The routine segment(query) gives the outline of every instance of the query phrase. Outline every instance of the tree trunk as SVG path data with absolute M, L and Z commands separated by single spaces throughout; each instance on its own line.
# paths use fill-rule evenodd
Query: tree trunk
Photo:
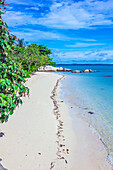
M 28 73 L 30 71 L 31 63 L 29 63 L 28 66 Z

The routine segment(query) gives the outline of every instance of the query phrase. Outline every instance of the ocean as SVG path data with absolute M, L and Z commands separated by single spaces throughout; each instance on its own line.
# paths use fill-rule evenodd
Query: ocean
M 113 165 L 113 65 L 107 64 L 97 64 L 93 65 L 87 64 L 63 64 L 61 65 L 57 65 L 57 67 L 69 68 L 73 70 L 79 70 L 90 69 L 99 71 L 101 72 L 89 73 L 79 73 L 63 72 L 61 73 L 65 75 L 65 79 L 62 80 L 61 94 L 61 98 L 71 107 L 73 108 L 73 116 L 77 116 L 75 115 L 78 114 L 87 121 L 94 132 L 97 133 L 98 137 L 101 139 L 105 146 L 108 152 L 108 158 Z

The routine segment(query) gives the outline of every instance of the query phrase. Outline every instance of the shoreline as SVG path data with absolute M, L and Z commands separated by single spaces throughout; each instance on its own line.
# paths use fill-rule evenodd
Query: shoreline
M 81 110 L 81 109 L 78 108 L 80 107 L 73 104 L 70 101 L 69 103 L 63 98 L 65 97 L 63 94 L 62 101 L 63 99 L 68 106 L 70 115 L 73 121 L 73 125 L 74 131 L 76 135 L 77 139 L 78 139 L 80 135 L 78 134 L 77 129 L 82 129 L 83 131 L 82 126 L 85 128 L 86 132 L 84 134 L 82 133 L 85 139 L 87 137 L 88 139 L 88 137 L 92 139 L 97 142 L 95 142 L 91 141 L 92 145 L 92 147 L 96 147 L 94 148 L 101 150 L 99 151 L 104 150 L 102 154 L 98 152 L 97 155 L 97 156 L 100 155 L 100 161 L 101 167 L 102 165 L 102 164 L 104 165 L 102 169 L 102 167 L 100 169 L 104 170 L 104 166 L 108 167 L 106 168 L 112 170 L 113 170 L 113 165 L 112 158 L 109 153 L 108 149 L 106 145 L 103 141 L 101 136 L 99 135 L 98 131 L 96 131 L 94 127 L 89 123 L 87 119 L 80 114 Z M 85 142 L 82 141 L 82 144 L 85 145 Z M 84 138 L 82 136 L 81 135 L 80 139 Z M 99 146 L 97 147 L 93 146 L 95 145 Z M 88 150 L 88 152 L 91 152 L 91 150 Z M 99 168 L 97 167 L 96 167 L 97 170 Z M 95 151 L 94 154 L 96 154 Z M 91 166 L 90 169 L 92 169 Z M 62 88 L 61 90 L 63 90 Z M 102 157 L 102 161 L 101 159 Z M 82 168 L 80 169 L 82 170 Z M 87 156 L 87 153 L 86 154 Z M 85 160 L 85 157 L 84 158 Z M 94 169 L 95 170 L 95 168 Z
M 73 153 L 74 158 L 76 158 L 78 159 L 74 159 L 74 169 L 81 170 L 87 170 L 88 167 L 91 170 L 104 170 L 105 169 L 109 170 L 113 170 L 113 167 L 109 159 L 108 158 L 109 155 L 105 146 L 105 145 L 101 139 L 99 139 L 98 135 L 92 130 L 89 123 L 79 115 L 76 116 L 76 120 L 75 123 L 73 117 L 71 114 L 71 110 L 68 104 L 63 101 L 62 100 L 65 100 L 61 98 L 61 94 L 62 90 L 59 88 L 62 87 L 62 82 L 60 82 L 60 84 L 56 90 L 56 96 L 58 93 L 57 102 L 58 102 L 60 98 L 61 100 L 61 102 L 58 108 L 62 107 L 62 108 L 63 109 L 63 106 L 61 106 L 64 103 L 64 105 L 66 105 L 68 112 L 69 115 L 71 119 L 72 127 L 74 131 L 73 131 L 75 136 L 75 140 L 74 148 L 75 153 Z M 86 145 L 90 145 L 90 150 L 87 146 L 87 150 L 84 151 L 84 154 L 80 149 L 80 145 L 77 146 L 77 139 L 78 139 L 80 140 L 78 142 L 80 142 L 83 137 L 84 139 L 84 135 L 87 140 L 85 141 L 81 141 L 82 145 L 81 149 L 86 143 Z M 82 137 L 79 138 L 79 134 L 78 129 L 80 130 L 80 128 L 85 128 L 86 134 L 81 133 Z M 80 156 L 77 158 L 76 155 L 77 147 L 79 148 L 79 155 L 85 154 L 83 158 Z M 77 125 L 75 131 L 73 124 L 74 126 L 74 122 L 76 125 L 78 121 L 79 126 Z M 91 140 L 92 141 L 88 141 L 88 136 Z M 66 78 L 66 76 L 61 74 L 64 78 Z M 96 154 L 95 149 L 97 149 L 97 153 Z M 62 112 L 63 110 L 59 110 Z M 93 154 L 96 156 L 93 156 L 92 155 Z M 89 153 L 90 155 L 90 156 L 88 155 Z M 81 163 L 82 161 L 83 165 Z M 88 154 L 86 153 L 89 152 Z M 84 163 L 85 161 L 85 165 Z M 95 146 L 96 145 L 98 146 Z
M 94 127 L 90 124 L 89 125 L 90 130 L 91 129 L 94 134 L 96 134 L 96 135 L 104 146 L 107 153 L 107 159 L 110 165 L 113 167 L 113 159 L 109 152 L 109 150 L 107 146 L 104 142 L 102 137 Z
M 63 74 L 49 73 L 37 73 L 29 79 L 27 83 L 30 88 L 31 93 L 29 98 L 24 98 L 23 105 L 16 109 L 14 115 L 10 117 L 9 121 L 5 124 L 0 124 L 0 131 L 6 135 L 0 138 L 0 150 L 1 166 L 7 168 L 1 170 L 14 170 L 12 169 L 21 170 L 38 170 L 36 169 L 45 170 L 43 169 L 52 170 L 89 170 L 101 170 L 112 170 L 112 168 L 105 158 L 105 150 L 103 150 L 103 144 L 99 140 L 96 135 L 92 132 L 87 123 L 86 123 L 78 117 L 73 118 L 70 113 L 69 107 L 61 98 L 61 90 L 62 84 L 60 80 L 63 78 Z M 99 153 L 95 152 L 96 149 L 99 149 Z

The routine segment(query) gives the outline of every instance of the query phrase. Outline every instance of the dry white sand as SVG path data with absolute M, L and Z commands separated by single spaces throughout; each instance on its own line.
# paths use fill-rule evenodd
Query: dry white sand
M 57 80 L 63 76 L 57 74 L 51 73 L 38 73 L 30 78 L 27 83 L 30 89 L 30 98 L 26 97 L 24 101 L 23 105 L 16 109 L 15 114 L 11 116 L 8 122 L 4 124 L 0 124 L 0 131 L 4 133 L 4 137 L 0 137 L 0 160 L 2 165 L 0 165 L 0 170 L 3 170 L 2 166 L 9 170 L 51 170 L 49 169 L 58 170 L 111 170 L 111 167 L 108 163 L 106 159 L 107 152 L 104 149 L 102 143 L 98 140 L 97 136 L 92 133 L 88 127 L 86 123 L 79 118 L 80 117 L 76 118 L 76 131 L 72 126 L 72 118 L 70 117 L 67 105 L 60 99 L 59 92 L 59 88 L 57 89 L 57 93 L 55 92 L 56 88 L 55 85 L 58 84 Z M 100 149 L 98 153 L 97 151 L 98 147 Z

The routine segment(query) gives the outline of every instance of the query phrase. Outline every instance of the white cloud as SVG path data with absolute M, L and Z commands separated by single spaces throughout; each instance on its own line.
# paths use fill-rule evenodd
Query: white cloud
M 33 9 L 33 10 L 37 10 L 38 12 L 39 8 L 37 7 L 32 7 L 30 8 L 26 8 L 26 10 Z
M 97 0 L 98 1 L 87 0 L 83 0 L 85 1 L 71 2 L 59 2 L 61 3 L 53 2 L 53 3 L 50 8 L 50 13 L 49 11 L 46 15 L 43 11 L 42 16 L 43 17 L 37 18 L 30 14 L 23 13 L 12 11 L 8 11 L 4 16 L 4 17 L 9 24 L 10 25 L 14 25 L 12 26 L 18 25 L 33 24 L 37 24 L 49 27 L 49 28 L 66 29 L 77 29 L 84 28 L 93 29 L 97 27 L 95 26 L 100 26 L 105 25 L 103 26 L 108 26 L 113 24 L 113 12 L 112 14 L 113 9 L 113 5 L 112 0 L 105 1 L 101 1 Z M 9 0 L 9 3 L 23 4 L 27 5 L 31 2 L 32 2 L 32 6 L 31 9 L 38 10 L 40 9 L 37 7 L 44 5 L 44 3 L 42 4 L 34 2 L 31 0 L 30 2 L 26 1 L 27 0 L 21 1 Z M 29 7 L 27 8 L 26 6 L 26 9 L 30 9 Z
M 111 2 L 111 0 L 105 1 L 98 1 L 84 0 L 86 1 L 81 1 L 69 4 L 67 3 L 61 2 L 63 3 L 56 3 L 56 2 L 50 7 L 51 11 L 43 17 L 37 20 L 39 24 L 49 27 L 61 29 L 74 29 L 87 28 L 91 28 L 91 26 L 94 26 L 99 25 L 97 26 L 105 25 L 109 25 L 113 24 L 113 22 L 111 18 L 109 17 L 112 17 L 113 6 Z
M 88 10 L 90 6 L 90 10 L 94 11 L 98 13 L 98 10 L 101 14 L 101 12 L 104 13 L 108 12 L 108 11 L 112 12 L 113 8 L 113 1 L 111 0 L 100 0 L 102 1 L 96 0 L 97 1 L 91 0 L 86 0 L 86 1 L 85 5 L 87 2 L 88 6 L 85 7 L 87 8 Z
M 7 11 L 5 15 L 3 17 L 4 21 L 8 24 L 8 26 L 14 27 L 13 26 L 23 25 L 32 24 L 34 25 L 36 23 L 36 19 L 32 17 L 34 16 L 32 15 L 28 15 L 23 12 L 20 12 L 16 11 L 18 12 L 14 11 Z
M 8 24 L 8 26 L 12 27 L 31 24 L 32 25 L 38 24 L 37 23 L 37 22 L 36 18 L 33 18 L 33 15 L 30 14 L 28 15 L 23 12 L 7 11 L 7 12 L 3 17 L 4 21 Z M 94 39 L 81 38 L 69 37 L 62 34 L 54 33 L 51 32 L 51 35 L 58 35 L 56 36 L 54 36 L 54 40 L 55 38 L 56 37 L 56 40 L 68 40 L 83 41 L 97 41 Z M 32 30 L 32 34 L 34 35 L 35 32 L 35 30 Z M 33 38 L 36 39 L 35 36 L 33 36 L 32 40 Z M 23 33 L 24 35 L 24 31 L 26 31 L 24 28 Z M 49 37 L 46 38 L 45 36 L 45 39 L 49 39 Z M 50 40 L 51 38 L 51 37 L 50 35 Z M 21 30 L 20 33 L 21 35 Z M 40 34 L 39 37 L 41 36 Z M 26 38 L 28 39 L 27 36 Z
M 56 10 L 56 8 L 62 7 L 63 4 L 61 3 L 57 3 L 55 2 L 50 8 L 51 12 L 52 11 Z
M 64 52 L 60 51 L 58 52 L 54 50 L 53 57 L 54 61 L 58 63 L 58 62 L 60 63 L 64 63 L 66 60 L 66 62 L 75 61 L 79 62 L 82 61 L 90 62 L 95 61 L 95 62 L 97 61 L 104 62 L 109 60 L 109 61 L 113 62 L 113 50 L 106 50 L 100 49 L 102 50 L 97 51 L 99 50 L 82 51 L 78 51 Z
M 13 9 L 13 7 L 7 6 L 6 8 L 9 10 Z
M 31 24 L 32 25 L 33 25 L 37 24 L 38 20 L 37 22 L 36 18 L 33 18 L 33 15 L 30 14 L 28 15 L 23 12 L 7 11 L 7 12 L 3 17 L 4 21 L 8 24 L 8 26 L 12 27 Z M 59 33 L 53 33 L 51 31 L 51 35 L 52 35 L 54 34 L 54 40 L 55 38 L 56 37 L 56 40 L 68 40 L 83 41 L 87 41 L 85 42 L 89 41 L 92 42 L 97 40 L 93 39 L 81 38 L 69 37 Z M 22 35 L 23 35 L 27 34 L 25 29 L 21 31 L 20 30 L 20 35 L 22 31 L 23 32 Z M 36 30 L 32 30 L 32 34 L 34 35 L 35 31 Z M 46 39 L 49 39 L 49 36 L 47 36 L 47 38 L 45 36 L 45 40 Z M 37 37 L 33 36 L 34 39 L 35 40 L 36 38 Z M 41 37 L 41 35 L 38 36 Z M 50 35 L 50 39 L 51 39 L 51 37 Z M 28 39 L 27 36 L 26 38 Z M 24 32 L 25 30 L 25 34 Z M 55 36 L 56 34 L 57 36 Z M 44 39 L 44 37 L 42 38 Z
M 35 7 L 36 6 L 40 6 L 40 7 L 44 6 L 44 3 L 40 2 L 42 3 L 38 2 L 37 2 L 33 0 L 28 0 L 30 1 L 26 0 L 6 0 L 6 4 L 10 4 L 8 5 L 13 4 L 22 5 L 31 6 L 31 5 Z
M 31 9 L 35 10 L 39 10 L 39 8 L 37 7 L 31 7 Z
M 79 40 L 84 41 L 89 42 L 87 41 L 93 42 L 97 40 L 94 39 L 87 39 L 83 38 L 85 39 L 81 38 L 76 39 Z
M 30 29 L 25 29 L 20 31 L 18 32 L 19 31 L 14 31 L 11 33 L 15 35 L 19 38 L 24 38 L 26 42 L 27 41 L 31 41 L 38 42 L 38 40 L 44 40 L 42 39 L 47 40 L 60 40 L 66 37 L 62 37 L 63 35 L 57 33 L 47 32 L 42 31 L 38 30 Z
M 26 0 L 18 0 L 20 1 L 16 0 L 6 0 L 6 3 L 11 4 L 9 3 L 17 4 L 28 5 L 30 3 L 26 2 Z
M 77 43 L 73 45 L 65 45 L 68 47 L 84 47 L 97 46 L 106 45 L 103 43 Z

